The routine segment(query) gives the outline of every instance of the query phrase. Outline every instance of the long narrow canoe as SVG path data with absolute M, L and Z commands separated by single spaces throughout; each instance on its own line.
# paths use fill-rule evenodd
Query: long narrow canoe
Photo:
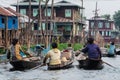
M 10 64 L 14 67 L 10 70 L 20 70 L 21 71 L 31 69 L 42 64 L 41 63 L 40 61 L 26 61 L 20 60 L 16 60 L 14 61 L 10 61 Z
M 104 68 L 102 67 L 104 67 L 102 62 L 100 61 L 93 61 L 95 60 L 88 61 L 87 59 L 85 60 L 78 60 L 79 64 L 79 68 L 82 68 L 88 70 L 100 70 Z
M 58 70 L 63 69 L 67 69 L 72 67 L 73 60 L 70 60 L 70 61 L 62 63 L 63 64 L 57 65 L 52 66 L 54 65 L 48 65 L 48 70 Z

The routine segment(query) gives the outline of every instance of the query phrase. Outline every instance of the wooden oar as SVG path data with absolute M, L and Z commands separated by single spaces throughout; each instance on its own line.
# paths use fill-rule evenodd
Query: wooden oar
M 6 63 L 6 65 L 8 61 L 9 62 L 8 58 L 7 60 L 0 61 L 0 63 Z
M 104 63 L 113 68 L 117 68 L 116 67 L 104 61 L 101 61 Z
M 25 71 L 25 72 L 30 70 L 34 70 L 40 67 L 44 66 L 46 65 L 42 64 L 40 65 L 39 65 L 30 69 L 26 70 Z
M 39 65 L 29 70 L 33 70 L 43 66 L 46 66 L 42 64 L 43 65 Z

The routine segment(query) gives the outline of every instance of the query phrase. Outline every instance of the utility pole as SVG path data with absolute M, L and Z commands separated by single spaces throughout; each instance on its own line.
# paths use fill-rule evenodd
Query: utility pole
M 93 33 L 94 39 L 95 37 L 96 32 L 97 34 L 96 30 L 97 32 L 97 26 L 98 28 L 97 24 L 97 20 L 96 19 L 98 16 L 98 11 L 99 11 L 97 7 L 98 5 L 96 1 L 96 7 L 94 13 L 94 22 Z
M 95 13 L 95 17 L 98 17 L 98 11 L 99 11 L 97 7 L 98 5 L 96 1 L 96 4 Z

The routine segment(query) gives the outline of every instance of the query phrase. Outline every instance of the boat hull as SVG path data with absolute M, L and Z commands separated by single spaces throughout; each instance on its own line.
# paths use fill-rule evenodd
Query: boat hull
M 26 61 L 20 60 L 16 60 L 14 61 L 10 61 L 10 63 L 13 67 L 14 70 L 26 70 L 31 69 L 37 66 L 41 65 L 40 61 Z
M 63 64 L 57 65 L 52 66 L 54 65 L 48 65 L 48 70 L 58 70 L 63 69 L 67 69 L 72 67 L 73 60 L 70 60 L 72 61 L 61 63 Z
M 87 60 L 78 60 L 79 64 L 79 68 L 82 68 L 86 70 L 99 70 L 103 69 L 104 66 L 103 65 L 102 61 L 91 60 L 85 59 Z

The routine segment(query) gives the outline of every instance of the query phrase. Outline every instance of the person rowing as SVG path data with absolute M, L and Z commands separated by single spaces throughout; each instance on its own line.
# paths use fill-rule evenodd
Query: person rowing
M 99 46 L 94 43 L 94 38 L 88 38 L 87 40 L 87 44 L 85 48 L 80 51 L 83 52 L 85 54 L 87 54 L 88 58 L 87 56 L 86 60 L 81 60 L 79 61 L 80 65 L 80 68 L 89 69 L 102 69 L 103 68 L 102 63 L 101 56 L 102 58 L 101 53 L 101 51 L 99 47 Z M 82 63 L 85 62 L 84 64 Z
M 61 51 L 58 49 L 58 46 L 57 43 L 52 43 L 52 49 L 50 51 L 49 50 L 44 59 L 43 61 L 43 65 L 46 65 L 47 60 L 49 59 L 49 61 L 47 65 L 48 65 L 48 70 L 62 69 L 62 68 L 68 68 L 68 66 L 70 66 L 72 64 L 72 61 L 70 62 L 71 61 L 66 59 L 66 57 L 63 56 L 61 56 Z M 66 65 L 67 67 L 65 67 Z M 67 66 L 67 65 L 69 65 Z

